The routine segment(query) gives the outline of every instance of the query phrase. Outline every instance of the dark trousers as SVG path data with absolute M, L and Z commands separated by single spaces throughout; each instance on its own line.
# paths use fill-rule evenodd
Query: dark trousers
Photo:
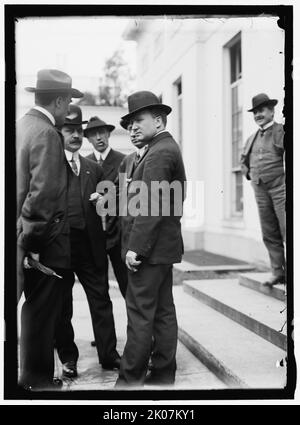
M 121 257 L 121 243 L 119 242 L 111 248 L 107 250 L 107 254 L 109 257 L 116 278 L 118 283 L 119 287 L 121 293 L 124 298 L 126 297 L 126 292 L 128 283 L 127 270 L 126 264 L 124 262 Z M 107 274 L 108 272 L 108 261 L 107 263 Z
M 177 336 L 178 332 L 176 315 L 172 291 L 172 265 L 153 265 L 143 262 L 138 271 L 134 273 L 128 272 L 128 286 L 126 296 L 127 317 L 128 321 L 127 330 L 127 340 L 122 358 L 119 376 L 116 385 L 143 385 L 147 370 L 149 358 L 152 350 L 153 375 L 163 383 L 173 383 L 175 379 L 176 363 Z
M 103 261 L 103 267 L 97 267 L 94 263 L 87 232 L 83 230 L 79 230 L 71 229 L 71 251 L 72 271 L 75 272 L 86 293 L 92 320 L 92 324 L 95 337 L 97 351 L 100 363 L 109 362 L 120 356 L 116 350 L 116 337 L 112 306 L 109 294 L 108 280 L 105 265 L 105 261 Z M 71 272 L 66 279 L 65 291 L 63 295 L 63 306 L 61 319 L 57 326 L 56 335 L 56 345 L 59 357 L 62 363 L 72 360 L 77 361 L 78 357 L 78 350 L 74 340 L 74 333 L 71 321 L 72 315 L 72 290 L 74 282 L 74 276 Z
M 281 276 L 285 274 L 285 255 L 284 244 L 286 237 L 286 214 L 285 203 L 286 199 L 285 192 L 285 176 L 281 176 L 273 180 L 264 184 L 261 180 L 258 184 L 252 182 L 252 186 L 254 190 L 256 200 L 259 214 L 263 240 L 269 254 L 272 271 L 275 276 Z
M 20 357 L 20 384 L 34 386 L 45 386 L 52 383 L 54 372 L 54 339 L 56 324 L 61 312 L 64 284 L 63 280 L 55 277 L 48 276 L 36 270 L 24 270 L 24 289 L 25 301 L 22 307 L 21 316 Z M 63 271 L 55 268 L 57 274 L 62 275 Z

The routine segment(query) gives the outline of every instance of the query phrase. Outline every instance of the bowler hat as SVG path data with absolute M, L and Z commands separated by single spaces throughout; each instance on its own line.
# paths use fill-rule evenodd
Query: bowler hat
M 84 135 L 86 138 L 88 133 L 91 129 L 100 128 L 107 128 L 109 132 L 112 132 L 115 128 L 115 126 L 111 125 L 106 123 L 98 117 L 96 116 L 93 117 L 92 116 L 88 122 L 87 126 L 84 131 Z
M 257 108 L 263 106 L 269 105 L 274 106 L 278 103 L 278 100 L 276 99 L 270 99 L 267 94 L 261 93 L 252 98 L 252 108 L 248 110 L 248 112 L 252 112 Z
M 149 91 L 139 91 L 134 93 L 128 97 L 128 114 L 120 118 L 127 121 L 136 113 L 142 111 L 146 109 L 153 109 L 151 108 L 160 109 L 168 115 L 173 109 L 169 106 L 165 105 L 161 103 L 156 95 Z
M 71 77 L 67 74 L 59 70 L 51 69 L 44 69 L 37 72 L 37 80 L 36 87 L 26 87 L 25 90 L 30 92 L 43 93 L 55 93 L 53 92 L 62 93 L 70 93 L 73 98 L 79 98 L 83 97 L 83 93 L 76 89 L 72 88 L 72 81 Z
M 83 124 L 87 123 L 87 121 L 82 121 L 82 112 L 80 107 L 76 105 L 72 104 L 70 104 L 69 107 L 69 112 L 65 119 L 64 125 L 76 125 L 80 126 Z

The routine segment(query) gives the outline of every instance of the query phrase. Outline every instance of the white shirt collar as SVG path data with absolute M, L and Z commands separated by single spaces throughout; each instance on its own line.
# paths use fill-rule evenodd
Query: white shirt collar
M 66 157 L 68 162 L 70 162 L 74 157 L 75 162 L 79 161 L 79 152 L 77 151 L 73 153 L 67 150 L 65 150 L 65 155 Z
M 145 145 L 141 148 L 136 148 L 136 150 L 137 154 L 141 157 L 140 158 L 144 155 L 145 152 L 148 148 L 148 144 Z
M 95 149 L 94 150 L 94 154 L 98 162 L 100 160 L 100 156 L 104 162 L 104 160 L 105 160 L 109 153 L 111 149 L 111 148 L 109 145 L 105 151 L 101 153 Z
M 274 121 L 270 121 L 272 122 L 269 122 L 263 126 L 259 128 L 262 130 L 265 130 L 272 126 L 274 123 Z
M 35 106 L 32 108 L 37 110 L 48 117 L 52 124 L 55 126 L 55 119 L 51 113 L 47 110 L 44 108 L 40 106 Z

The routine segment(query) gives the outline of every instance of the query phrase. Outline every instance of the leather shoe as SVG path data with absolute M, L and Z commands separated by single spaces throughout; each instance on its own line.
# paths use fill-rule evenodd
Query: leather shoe
M 102 369 L 109 370 L 120 369 L 120 361 L 121 361 L 119 357 L 115 359 L 107 362 L 103 362 L 102 365 Z
M 77 365 L 75 361 L 71 361 L 64 363 L 62 366 L 62 375 L 65 377 L 69 378 L 73 378 L 77 377 Z
M 91 346 L 94 347 L 96 346 L 96 341 L 94 340 L 92 341 L 91 342 Z
M 279 284 L 283 284 L 287 283 L 285 282 L 286 280 L 284 275 L 280 275 L 282 276 L 273 276 L 267 281 L 263 283 L 263 286 L 273 287 L 275 285 Z
M 62 379 L 58 378 L 59 377 L 54 377 L 53 380 L 52 384 L 53 388 L 57 388 L 57 389 L 63 386 L 63 382 Z

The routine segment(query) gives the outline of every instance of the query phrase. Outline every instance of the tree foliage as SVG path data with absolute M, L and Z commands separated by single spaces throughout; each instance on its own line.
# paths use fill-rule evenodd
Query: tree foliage
M 84 95 L 82 98 L 81 97 L 77 103 L 79 105 L 86 105 L 93 106 L 97 104 L 97 96 L 90 92 L 87 91 L 83 93 Z
M 128 64 L 125 59 L 123 50 L 119 49 L 114 52 L 112 56 L 106 60 L 103 70 L 99 91 L 100 104 L 106 106 L 125 106 L 127 98 L 132 90 L 134 80 L 134 76 Z

